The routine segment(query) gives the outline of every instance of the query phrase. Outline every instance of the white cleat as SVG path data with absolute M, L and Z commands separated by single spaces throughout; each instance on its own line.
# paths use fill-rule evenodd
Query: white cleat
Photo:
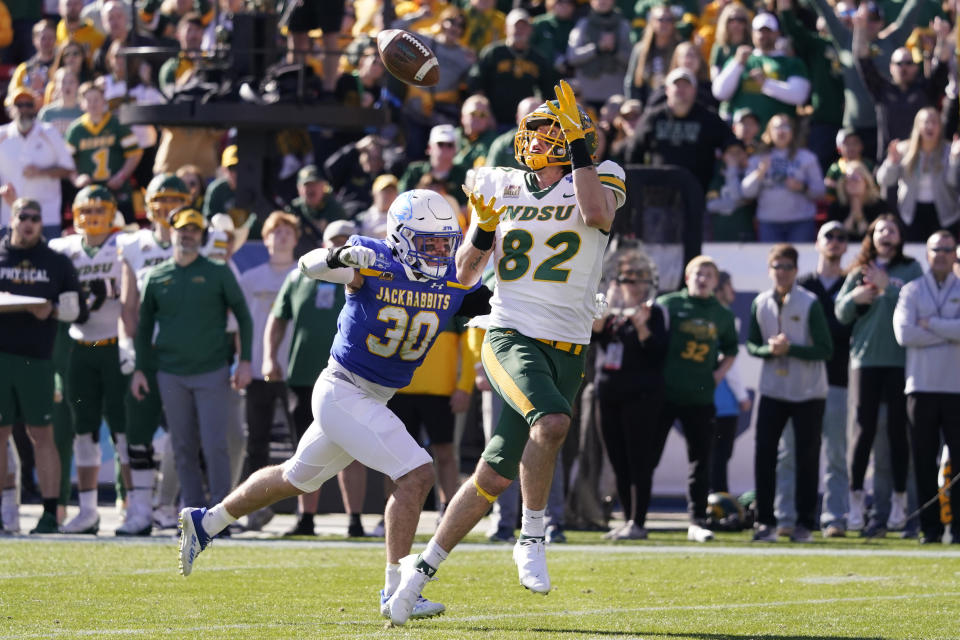
M 529 590 L 535 593 L 546 595 L 552 589 L 546 563 L 545 551 L 546 547 L 544 538 L 528 538 L 518 540 L 514 546 L 513 553 L 513 559 L 517 566 L 520 583 Z
M 95 510 L 87 511 L 81 510 L 76 516 L 63 525 L 62 532 L 69 534 L 85 534 L 96 535 L 99 529 L 100 519 L 99 512 Z
M 177 527 L 179 514 L 175 506 L 171 505 L 164 505 L 158 507 L 153 510 L 153 524 L 159 529 L 172 529 Z
M 196 558 L 210 543 L 212 539 L 205 531 L 202 526 L 202 518 L 206 512 L 206 508 L 185 508 L 180 512 L 179 521 L 180 536 L 179 545 L 179 573 L 185 577 L 189 576 L 192 570 L 192 566 Z
M 431 601 L 420 595 L 417 600 L 409 617 L 410 619 L 427 618 L 439 615 L 445 612 L 445 606 L 441 603 Z M 382 617 L 386 618 L 390 618 L 389 606 L 388 605 L 390 597 L 386 597 L 382 589 L 379 593 L 380 597 L 380 612 Z
M 403 625 L 413 614 L 418 603 L 422 600 L 421 592 L 426 583 L 434 579 L 417 568 L 417 555 L 408 555 L 400 560 L 400 571 L 401 577 L 399 586 L 386 603 L 387 612 L 392 623 L 398 626 Z
M 714 539 L 714 535 L 712 531 L 696 524 L 691 524 L 688 528 L 687 537 L 688 541 L 707 542 Z
M 865 493 L 862 489 L 855 491 L 850 491 L 849 502 L 849 510 L 847 518 L 847 529 L 855 531 L 862 530 L 864 526 Z
M 906 507 L 907 509 L 907 496 L 906 492 L 894 492 L 891 497 L 891 508 L 887 523 L 887 529 L 893 531 L 901 530 L 905 527 L 907 520 Z
M 115 535 L 120 536 L 150 536 L 152 531 L 152 515 L 149 511 L 144 512 L 131 508 L 127 512 L 124 522 L 115 531 Z

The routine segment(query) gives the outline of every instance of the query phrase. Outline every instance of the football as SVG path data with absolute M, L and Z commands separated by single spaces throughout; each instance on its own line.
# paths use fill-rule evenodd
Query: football
M 439 79 L 439 63 L 434 53 L 422 40 L 412 33 L 404 30 L 396 29 L 388 29 L 380 32 L 377 37 L 377 42 L 379 54 L 387 70 L 394 76 L 405 83 L 417 86 L 427 87 L 435 85 Z

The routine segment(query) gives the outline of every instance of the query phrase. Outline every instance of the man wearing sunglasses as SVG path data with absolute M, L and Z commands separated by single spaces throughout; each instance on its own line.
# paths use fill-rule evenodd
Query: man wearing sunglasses
M 0 128 L 0 184 L 7 186 L 6 193 L 0 206 L 0 219 L 5 223 L 9 221 L 10 206 L 17 197 L 31 198 L 40 204 L 43 217 L 43 235 L 48 239 L 60 236 L 61 227 L 61 178 L 69 177 L 74 169 L 74 160 L 62 136 L 51 124 L 37 121 L 37 115 L 42 101 L 36 93 L 27 87 L 19 87 L 8 94 L 5 103 L 11 122 Z
M 881 74 L 866 40 L 864 22 L 865 18 L 859 16 L 855 19 L 854 36 L 854 54 L 856 58 L 856 67 L 874 101 L 878 132 L 878 144 L 880 149 L 887 149 L 890 140 L 909 140 L 915 116 L 920 109 L 929 106 L 937 106 L 946 88 L 949 78 L 950 59 L 956 48 L 948 40 L 952 35 L 950 24 L 938 18 L 932 23 L 937 36 L 933 59 L 927 75 L 914 59 L 910 48 L 902 46 L 894 50 L 890 58 L 888 79 Z
M 926 245 L 929 269 L 923 277 L 913 280 L 901 289 L 892 321 L 896 339 L 906 350 L 906 374 L 907 414 L 919 504 L 927 505 L 920 513 L 922 534 L 920 544 L 939 543 L 944 530 L 938 502 L 933 500 L 937 493 L 937 479 L 941 436 L 956 461 L 960 446 L 960 380 L 955 373 L 960 351 L 960 282 L 952 271 L 956 260 L 957 243 L 950 231 L 938 230 L 930 236 Z M 960 493 L 955 486 L 951 492 L 951 505 L 954 513 L 951 525 L 951 543 L 960 545 Z
M 86 306 L 81 296 L 77 271 L 68 258 L 50 249 L 42 238 L 42 209 L 38 201 L 22 198 L 13 202 L 10 231 L 0 242 L 0 292 L 45 299 L 45 303 L 14 311 L 2 308 L 4 295 L 0 298 L 0 317 L 0 479 L 7 476 L 6 446 L 14 423 L 22 421 L 33 444 L 44 512 L 32 533 L 58 533 L 56 510 L 60 486 L 60 462 L 53 436 L 52 419 L 54 392 L 54 371 L 52 355 L 57 320 L 65 322 L 84 322 L 87 317 Z M 4 528 L 10 528 L 11 523 L 4 522 Z
M 820 523 L 824 537 L 844 537 L 846 532 L 846 516 L 848 508 L 849 483 L 846 458 L 847 450 L 846 433 L 849 348 L 834 348 L 833 354 L 826 364 L 828 388 L 822 431 L 822 437 L 826 466 L 823 473 L 824 492 Z M 839 323 L 834 312 L 834 302 L 844 282 L 844 273 L 841 262 L 848 249 L 848 234 L 839 221 L 829 221 L 820 228 L 816 244 L 818 262 L 815 271 L 797 278 L 799 285 L 816 296 L 825 313 L 833 345 L 848 345 L 852 327 Z M 793 496 L 794 484 L 787 479 L 781 454 L 778 464 L 778 496 Z M 795 521 L 795 510 L 791 508 L 785 519 L 792 515 Z M 781 499 L 780 504 L 793 504 L 792 498 L 787 501 Z M 793 446 L 788 458 L 793 462 Z M 781 449 L 787 443 L 781 441 Z

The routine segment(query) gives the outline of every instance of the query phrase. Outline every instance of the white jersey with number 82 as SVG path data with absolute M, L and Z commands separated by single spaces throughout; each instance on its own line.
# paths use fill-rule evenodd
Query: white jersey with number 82
M 504 168 L 482 168 L 477 170 L 473 190 L 489 201 L 492 196 L 496 198 L 496 207 L 507 205 L 496 233 L 493 266 L 497 277 L 489 326 L 514 329 L 529 337 L 587 344 L 590 338 L 597 289 L 601 275 L 603 257 L 609 234 L 584 224 L 577 204 L 571 174 L 567 175 L 547 189 L 540 190 L 533 172 Z M 602 184 L 613 191 L 618 209 L 625 201 L 624 171 L 614 162 L 605 161 L 597 167 Z

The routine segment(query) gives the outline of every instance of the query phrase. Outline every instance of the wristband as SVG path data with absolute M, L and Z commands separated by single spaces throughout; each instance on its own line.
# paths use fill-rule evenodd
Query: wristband
M 492 248 L 495 236 L 495 231 L 486 231 L 476 226 L 471 241 L 474 247 L 482 251 L 487 251 Z
M 344 245 L 329 251 L 327 258 L 327 265 L 330 269 L 343 268 L 348 266 L 340 260 L 340 254 L 346 249 L 347 245 Z
M 568 142 L 568 148 L 570 153 L 572 164 L 572 169 L 575 170 L 581 168 L 593 166 L 593 162 L 587 147 L 586 140 L 582 138 Z

